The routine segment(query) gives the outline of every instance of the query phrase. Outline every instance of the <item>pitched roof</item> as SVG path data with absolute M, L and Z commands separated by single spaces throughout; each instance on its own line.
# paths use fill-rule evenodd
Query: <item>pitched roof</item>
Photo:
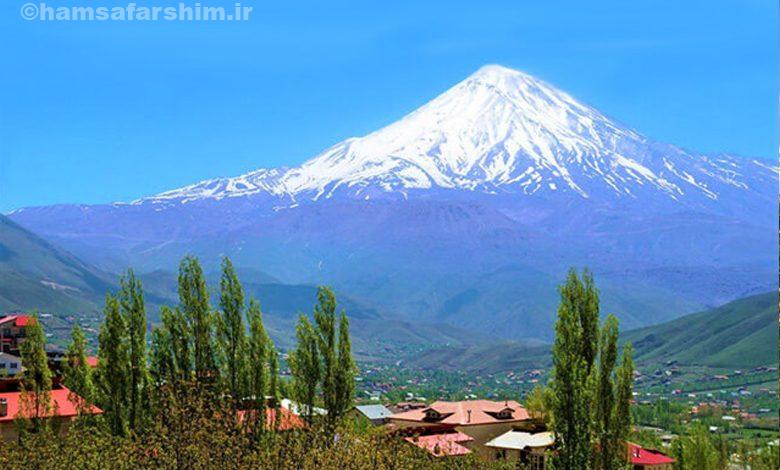
M 61 417 L 73 417 L 78 416 L 77 405 L 81 398 L 77 395 L 65 387 L 62 387 L 51 391 L 50 395 L 53 406 L 52 413 L 46 417 L 56 416 Z M 16 391 L 14 392 L 6 392 L 0 393 L 0 399 L 5 399 L 7 402 L 7 412 L 5 416 L 0 416 L 0 422 L 4 422 L 13 421 L 20 412 L 20 406 L 21 392 Z M 92 414 L 100 414 L 104 411 L 93 405 L 87 410 Z M 75 400 L 71 400 L 71 394 L 73 399 Z
M 405 440 L 427 451 L 436 457 L 447 456 L 465 455 L 472 451 L 461 444 L 473 441 L 473 438 L 461 432 L 455 431 L 445 431 L 428 435 L 404 437 Z
M 548 447 L 554 444 L 554 435 L 550 432 L 545 432 L 531 433 L 515 430 L 511 430 L 484 444 L 489 447 L 505 449 L 511 449 L 522 450 L 528 447 Z
M 383 405 L 379 404 L 373 404 L 371 405 L 359 405 L 355 407 L 359 412 L 371 420 L 384 419 L 389 417 L 393 414 L 388 408 Z
M 466 425 L 475 425 L 502 422 L 516 422 L 530 419 L 527 410 L 517 402 L 511 400 L 497 402 L 486 400 L 471 400 L 455 402 L 438 401 L 425 408 L 406 411 L 392 415 L 390 419 L 420 422 L 434 422 L 443 424 Z M 506 410 L 508 418 L 501 418 L 499 413 Z M 429 416 L 434 414 L 436 417 Z
M 34 324 L 35 318 L 27 315 L 20 315 L 16 317 L 15 326 L 20 327 L 27 326 L 33 324 Z
M 34 321 L 34 317 L 27 315 L 8 315 L 0 318 L 0 325 L 8 323 L 13 322 L 15 327 L 21 327 L 30 325 Z
M 636 444 L 627 441 L 628 454 L 632 465 L 649 465 L 670 464 L 676 462 L 676 460 L 654 449 L 646 449 Z
M 279 417 L 280 421 L 274 427 L 274 422 L 276 418 L 276 410 L 273 408 L 266 408 L 265 412 L 266 414 L 265 428 L 269 430 L 276 429 L 274 430 L 285 431 L 293 429 L 298 429 L 305 428 L 306 424 L 301 417 L 286 408 L 280 407 L 279 409 Z M 240 410 L 237 412 L 239 421 L 243 421 L 247 414 L 252 414 L 255 410 Z

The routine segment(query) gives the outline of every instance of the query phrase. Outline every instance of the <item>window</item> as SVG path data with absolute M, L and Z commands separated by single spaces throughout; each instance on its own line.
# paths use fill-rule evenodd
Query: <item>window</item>
M 13 369 L 17 369 L 18 367 L 18 363 L 16 362 L 11 362 L 10 364 L 10 368 Z
M 495 415 L 497 419 L 510 419 L 512 416 L 512 409 L 508 408 L 506 408 L 496 413 L 496 415 Z
M 5 369 L 6 367 L 6 363 L 0 363 L 0 369 Z
M 545 458 L 544 454 L 539 454 L 531 453 L 529 456 L 529 468 L 532 470 L 545 470 Z

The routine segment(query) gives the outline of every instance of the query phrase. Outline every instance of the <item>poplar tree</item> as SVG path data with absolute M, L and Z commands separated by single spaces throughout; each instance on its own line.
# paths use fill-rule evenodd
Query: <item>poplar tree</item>
M 265 412 L 266 408 L 265 397 L 269 389 L 269 358 L 271 354 L 272 346 L 264 327 L 259 303 L 251 298 L 247 314 L 249 326 L 249 337 L 247 341 L 247 358 L 248 394 L 253 400 L 257 409 L 256 413 L 257 429 L 265 429 Z
M 147 321 L 143 291 L 141 283 L 132 270 L 128 269 L 127 273 L 120 280 L 119 302 L 127 329 L 129 369 L 128 386 L 128 425 L 130 430 L 139 431 L 144 423 L 145 414 L 149 407 L 148 373 L 146 345 L 146 335 Z
M 71 342 L 68 347 L 63 368 L 63 381 L 72 393 L 69 398 L 72 402 L 76 403 L 78 411 L 82 413 L 86 410 L 94 403 L 95 397 L 95 388 L 92 375 L 92 370 L 87 361 L 87 357 L 86 350 L 87 342 L 82 330 L 78 325 L 74 325 L 71 334 Z
M 583 327 L 584 323 L 591 329 L 590 320 L 584 322 L 587 300 L 584 286 L 574 270 L 570 270 L 566 283 L 560 288 L 561 300 L 558 308 L 553 349 L 553 366 L 551 384 L 550 409 L 552 416 L 552 429 L 555 436 L 557 451 L 553 456 L 552 461 L 554 468 L 571 470 L 578 469 L 590 470 L 593 447 L 593 440 L 590 408 L 592 399 L 590 373 L 591 357 L 595 357 L 595 347 L 583 345 L 585 337 L 598 338 L 591 331 L 585 332 Z
M 172 352 L 170 333 L 167 328 L 160 326 L 153 329 L 151 337 L 151 347 L 149 353 L 149 368 L 151 385 L 156 388 L 166 385 L 170 385 L 176 376 L 175 372 L 176 368 Z
M 615 388 L 613 377 L 613 371 L 617 358 L 618 320 L 614 315 L 609 315 L 605 321 L 601 334 L 599 348 L 599 354 L 594 411 L 595 415 L 594 420 L 595 436 L 599 446 L 600 452 L 594 453 L 596 468 L 608 470 L 614 468 L 619 464 L 622 457 L 620 450 L 622 446 L 620 439 L 626 437 L 620 435 L 617 428 L 615 407 L 616 403 Z
M 45 337 L 43 328 L 37 316 L 31 316 L 30 320 L 26 329 L 26 337 L 20 346 L 21 359 L 25 369 L 22 375 L 20 405 L 20 417 L 23 425 L 29 425 L 29 430 L 33 432 L 39 432 L 45 429 L 47 423 L 46 418 L 51 415 L 53 408 L 51 397 L 52 378 L 45 349 Z
M 288 361 L 293 379 L 293 388 L 296 399 L 300 402 L 304 417 L 308 424 L 312 422 L 314 408 L 318 385 L 321 376 L 320 361 L 317 340 L 317 335 L 309 319 L 304 315 L 300 315 L 296 330 L 297 345 L 295 350 L 290 353 Z
M 626 448 L 622 447 L 631 434 L 632 417 L 630 408 L 633 395 L 634 372 L 633 353 L 633 348 L 631 343 L 626 343 L 622 349 L 622 354 L 621 363 L 616 372 L 616 401 L 614 415 L 615 413 L 615 438 L 621 447 L 617 451 L 624 452 Z
M 197 259 L 191 256 L 187 256 L 181 261 L 179 269 L 179 288 L 180 308 L 188 324 L 189 332 L 192 336 L 195 378 L 198 384 L 213 383 L 218 377 L 218 372 L 214 355 L 215 351 L 213 343 L 213 321 L 209 301 L 209 297 L 202 268 Z
M 271 344 L 269 351 L 269 385 L 268 392 L 272 406 L 274 411 L 273 416 L 274 416 L 273 427 L 274 430 L 278 429 L 281 423 L 281 399 L 279 389 L 279 369 L 278 356 L 274 346 Z
M 104 310 L 105 318 L 99 334 L 99 356 L 98 371 L 101 400 L 100 404 L 105 414 L 111 432 L 117 435 L 124 435 L 127 430 L 127 394 L 129 379 L 129 365 L 127 331 L 124 319 L 120 313 L 119 299 L 108 293 Z
M 314 315 L 317 343 L 322 370 L 322 387 L 323 403 L 327 412 L 326 419 L 330 428 L 333 428 L 339 416 L 339 404 L 336 390 L 338 381 L 336 365 L 337 361 L 336 312 L 336 300 L 332 291 L 326 287 L 320 287 L 317 294 L 318 302 L 314 309 Z
M 218 324 L 218 330 L 219 344 L 225 367 L 225 378 L 227 391 L 236 403 L 241 398 L 242 390 L 242 377 L 244 369 L 245 330 L 243 321 L 244 309 L 244 293 L 232 263 L 226 256 L 222 263 L 222 277 L 220 283 L 220 301 L 221 315 Z
M 598 352 L 599 336 L 600 302 L 598 290 L 596 288 L 592 273 L 586 268 L 582 274 L 582 281 L 579 288 L 581 299 L 574 304 L 578 310 L 579 319 L 582 330 L 582 353 L 587 365 L 587 371 L 590 373 L 595 361 Z M 571 269 L 570 276 L 576 277 L 576 272 Z
M 168 338 L 170 347 L 170 353 L 174 367 L 173 368 L 173 384 L 177 386 L 183 383 L 191 380 L 194 368 L 193 363 L 191 332 L 190 328 L 184 315 L 179 308 L 172 309 L 165 307 L 162 310 L 161 319 L 164 327 L 168 334 Z
M 351 353 L 351 342 L 349 332 L 349 322 L 346 314 L 342 312 L 339 320 L 338 351 L 335 375 L 335 410 L 337 419 L 343 416 L 351 407 L 354 394 L 356 366 Z
M 552 467 L 559 469 L 606 469 L 619 468 L 625 465 L 625 441 L 629 434 L 631 421 L 630 411 L 633 377 L 632 349 L 629 343 L 624 348 L 621 366 L 615 371 L 617 358 L 618 322 L 613 315 L 608 316 L 599 334 L 599 297 L 591 272 L 584 270 L 581 281 L 575 270 L 570 270 L 566 282 L 560 289 L 561 297 L 555 329 L 552 375 L 545 401 L 551 420 L 551 428 L 555 436 L 557 449 L 551 460 Z

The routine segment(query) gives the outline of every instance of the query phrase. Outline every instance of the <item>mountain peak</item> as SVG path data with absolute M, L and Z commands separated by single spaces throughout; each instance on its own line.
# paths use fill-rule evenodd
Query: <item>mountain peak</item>
M 354 198 L 367 199 L 393 193 L 407 197 L 410 190 L 448 189 L 524 195 L 566 193 L 599 200 L 617 198 L 628 200 L 659 195 L 666 201 L 717 199 L 722 191 L 749 188 L 746 175 L 755 170 L 732 158 L 708 158 L 685 152 L 673 146 L 650 141 L 555 87 L 525 73 L 500 65 L 491 64 L 484 66 L 442 94 L 394 123 L 365 136 L 342 141 L 297 168 L 256 171 L 243 176 L 208 181 L 146 199 L 158 202 L 242 196 L 264 193 L 295 203 L 346 194 Z
M 520 71 L 498 64 L 486 64 L 480 68 L 469 77 L 472 78 L 491 78 L 512 77 L 516 77 L 520 76 L 525 77 L 530 77 L 530 76 Z

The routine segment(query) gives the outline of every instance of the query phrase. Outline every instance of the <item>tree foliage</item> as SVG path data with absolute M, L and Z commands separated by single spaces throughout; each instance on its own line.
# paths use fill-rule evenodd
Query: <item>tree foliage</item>
M 47 422 L 46 417 L 50 415 L 54 407 L 51 399 L 52 377 L 48 364 L 45 348 L 45 337 L 43 327 L 36 315 L 32 316 L 27 327 L 27 338 L 20 344 L 22 362 L 25 368 L 22 376 L 21 385 L 20 410 L 19 423 L 22 430 L 36 432 L 45 431 Z
M 625 443 L 630 430 L 630 405 L 633 376 L 630 345 L 625 346 L 620 370 L 614 372 L 618 356 L 617 344 L 619 329 L 617 319 L 610 314 L 599 332 L 599 295 L 590 271 L 585 270 L 580 278 L 572 268 L 560 290 L 561 297 L 555 329 L 552 377 L 544 401 L 550 416 L 550 426 L 555 435 L 557 449 L 552 458 L 552 466 L 561 469 L 607 469 L 618 468 L 625 464 Z

